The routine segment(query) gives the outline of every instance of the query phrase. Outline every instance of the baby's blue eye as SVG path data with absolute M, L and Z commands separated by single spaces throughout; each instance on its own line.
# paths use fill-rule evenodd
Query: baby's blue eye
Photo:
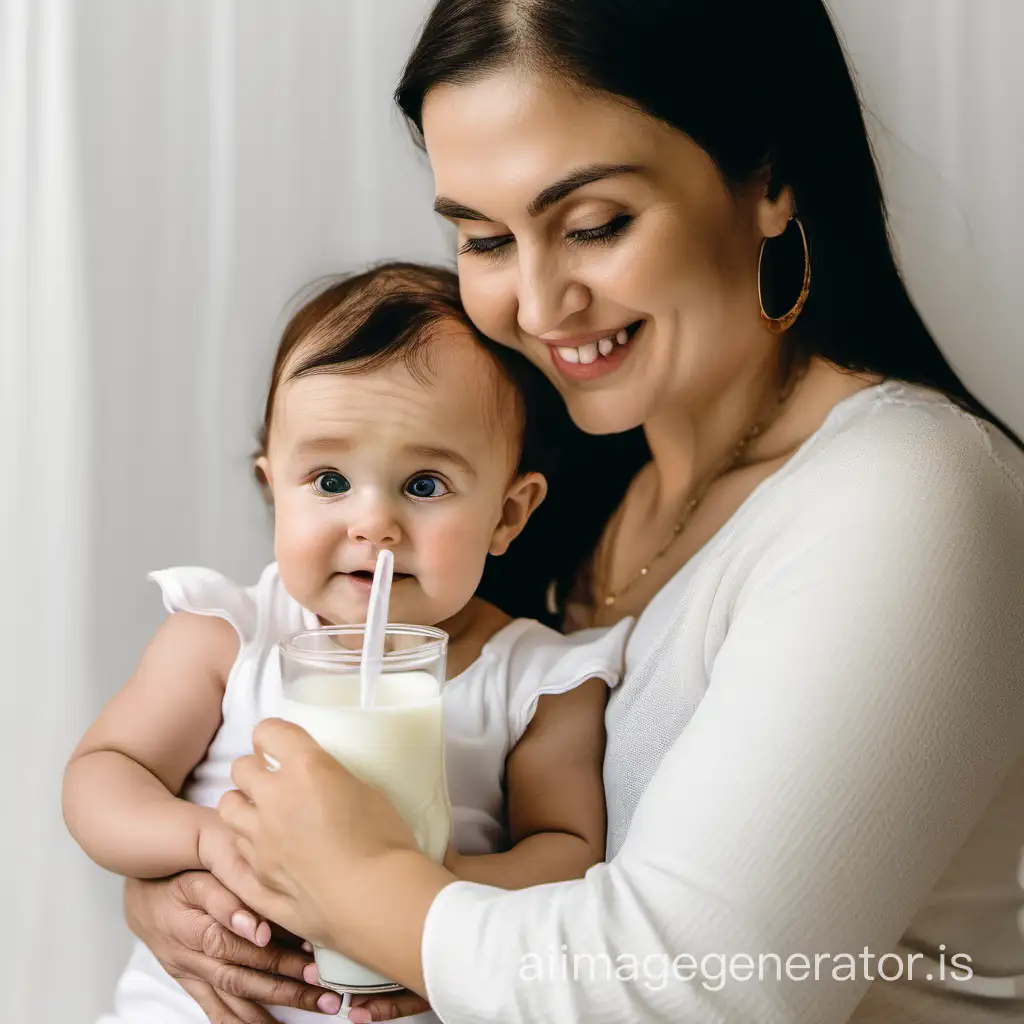
M 423 475 L 412 478 L 406 485 L 406 492 L 414 498 L 436 498 L 448 493 L 447 487 L 438 477 L 429 475 Z
M 349 481 L 342 475 L 334 471 L 327 471 L 317 475 L 313 482 L 314 489 L 323 495 L 337 495 L 346 493 L 351 489 Z

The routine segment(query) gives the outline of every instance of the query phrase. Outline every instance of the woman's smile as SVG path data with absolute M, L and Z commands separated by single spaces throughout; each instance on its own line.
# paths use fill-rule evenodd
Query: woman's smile
M 540 339 L 550 347 L 552 365 L 568 380 L 584 382 L 603 378 L 618 369 L 635 348 L 635 338 L 646 321 L 638 320 L 626 326 L 609 331 L 560 338 L 544 337 Z

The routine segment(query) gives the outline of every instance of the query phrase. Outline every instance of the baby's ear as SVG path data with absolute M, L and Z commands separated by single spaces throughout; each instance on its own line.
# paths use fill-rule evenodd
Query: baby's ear
M 510 487 L 506 494 L 502 511 L 502 518 L 494 532 L 489 549 L 489 554 L 499 556 L 505 553 L 512 542 L 524 529 L 530 517 L 546 497 L 548 488 L 546 479 L 541 473 L 531 472 L 517 477 Z
M 253 462 L 253 470 L 256 481 L 265 499 L 269 504 L 273 504 L 273 496 L 272 481 L 270 473 L 269 464 L 266 456 L 260 456 Z

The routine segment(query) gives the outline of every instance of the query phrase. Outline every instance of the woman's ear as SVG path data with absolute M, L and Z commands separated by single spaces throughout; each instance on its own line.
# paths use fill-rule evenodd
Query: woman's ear
M 762 238 L 776 238 L 785 232 L 789 222 L 796 214 L 795 200 L 792 188 L 786 185 L 775 199 L 771 199 L 766 191 L 758 201 L 757 210 L 758 227 Z
M 489 549 L 491 555 L 499 556 L 504 554 L 512 542 L 524 529 L 530 517 L 546 497 L 548 488 L 546 479 L 541 473 L 532 472 L 517 476 L 506 494 L 502 511 L 502 516 L 494 532 Z

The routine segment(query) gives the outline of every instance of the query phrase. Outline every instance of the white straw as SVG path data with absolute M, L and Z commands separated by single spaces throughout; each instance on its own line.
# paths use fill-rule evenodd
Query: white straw
M 378 554 L 369 601 L 360 668 L 360 705 L 364 708 L 373 708 L 375 701 L 375 691 L 382 664 L 394 563 L 393 554 L 390 550 L 384 549 Z
M 346 991 L 342 997 L 342 1001 L 341 1008 L 338 1015 L 345 1019 L 349 1019 L 349 1011 L 351 1003 L 351 993 Z

